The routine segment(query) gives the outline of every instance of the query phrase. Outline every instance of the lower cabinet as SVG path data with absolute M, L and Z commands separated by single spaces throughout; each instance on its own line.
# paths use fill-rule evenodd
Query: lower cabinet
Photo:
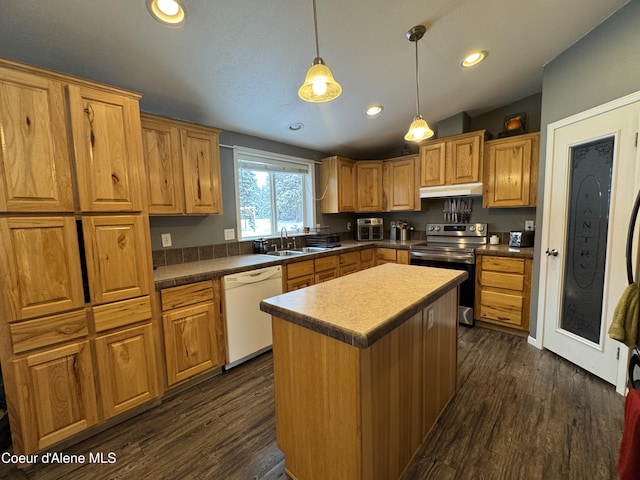
M 289 264 L 283 269 L 284 275 L 283 279 L 284 283 L 283 287 L 286 292 L 292 291 L 312 285 L 315 283 L 314 272 L 314 260 L 307 260 Z
M 224 327 L 220 310 L 220 280 L 214 280 L 165 289 L 161 290 L 162 320 L 165 352 L 167 385 L 172 386 L 198 374 L 222 366 L 226 360 L 226 349 L 224 339 Z
M 97 374 L 100 388 L 100 398 L 105 417 L 109 418 L 151 400 L 159 395 L 153 333 L 151 323 L 121 330 L 96 337 L 95 343 L 96 349 Z
M 392 248 L 376 247 L 376 265 L 380 265 L 386 263 L 409 264 L 409 250 L 401 250 Z
M 96 394 L 94 383 L 94 369 L 89 340 L 83 340 L 19 357 L 12 361 L 15 391 L 13 404 L 17 410 L 18 424 L 12 423 L 12 429 L 19 429 L 13 434 L 14 442 L 22 442 L 22 445 L 14 445 L 14 451 L 30 453 L 47 447 L 99 423 Z
M 314 260 L 314 283 L 320 283 L 339 277 L 338 263 L 339 265 L 339 258 L 336 254 L 332 256 L 321 257 Z
M 360 270 L 360 252 L 355 251 L 344 253 L 339 255 L 339 276 L 342 276 L 350 274 Z
M 480 255 L 476 264 L 476 292 L 474 312 L 477 320 L 529 332 L 530 301 L 531 295 L 532 259 L 517 258 Z
M 375 266 L 375 259 L 374 248 L 373 247 L 360 250 L 360 268 L 361 270 L 369 268 Z

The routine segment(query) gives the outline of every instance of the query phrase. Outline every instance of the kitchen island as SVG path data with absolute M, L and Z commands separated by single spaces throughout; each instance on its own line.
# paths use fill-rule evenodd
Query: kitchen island
M 386 264 L 264 300 L 260 309 L 272 315 L 277 438 L 279 448 L 285 453 L 286 473 L 295 480 L 399 478 L 437 419 L 455 393 L 457 364 L 457 321 L 458 285 L 466 279 L 467 273 L 462 271 L 395 264 Z

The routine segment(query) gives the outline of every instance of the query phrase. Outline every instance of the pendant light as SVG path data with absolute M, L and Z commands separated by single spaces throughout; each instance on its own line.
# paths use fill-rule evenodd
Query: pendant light
M 434 133 L 420 114 L 419 103 L 419 84 L 418 61 L 418 42 L 423 36 L 426 31 L 426 27 L 423 25 L 418 25 L 413 27 L 407 32 L 406 36 L 409 41 L 415 42 L 416 62 L 416 116 L 411 124 L 407 133 L 404 138 L 404 140 L 418 142 L 427 139 L 434 135 Z
M 319 51 L 316 5 L 317 1 L 313 0 L 314 23 L 316 50 L 316 56 L 311 66 L 307 72 L 304 82 L 298 91 L 299 97 L 305 101 L 317 103 L 330 101 L 336 98 L 341 94 L 342 90 L 341 86 L 336 82 L 330 70 L 326 65 L 320 56 Z

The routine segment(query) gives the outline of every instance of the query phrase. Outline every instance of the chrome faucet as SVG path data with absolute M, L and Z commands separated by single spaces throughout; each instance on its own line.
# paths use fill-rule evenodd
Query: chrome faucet
M 284 227 L 283 226 L 280 233 L 281 235 L 281 250 L 285 249 L 283 237 L 287 239 L 287 241 L 288 242 L 288 233 L 286 228 Z M 287 242 L 287 244 L 287 249 L 289 245 Z M 284 237 L 283 236 L 283 231 L 284 233 Z

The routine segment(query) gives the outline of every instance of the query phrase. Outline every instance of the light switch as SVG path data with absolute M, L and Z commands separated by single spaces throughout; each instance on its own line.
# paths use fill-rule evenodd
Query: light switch
M 224 239 L 227 240 L 231 240 L 235 239 L 235 230 L 233 229 L 224 229 Z

